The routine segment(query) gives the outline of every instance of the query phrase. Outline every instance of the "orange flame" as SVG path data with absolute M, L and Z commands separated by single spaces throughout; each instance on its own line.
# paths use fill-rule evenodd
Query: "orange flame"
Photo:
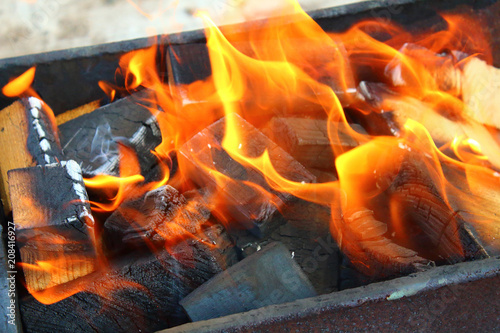
M 235 225 L 234 203 L 223 195 L 223 191 L 243 193 L 249 198 L 248 205 L 266 205 L 285 210 L 280 194 L 284 193 L 331 208 L 331 221 L 325 221 L 336 241 L 362 271 L 376 273 L 366 249 L 359 245 L 365 236 L 378 240 L 385 238 L 430 260 L 463 260 L 465 255 L 458 232 L 464 214 L 479 215 L 477 225 L 489 230 L 499 227 L 495 208 L 480 211 L 481 199 L 496 195 L 500 179 L 494 168 L 500 168 L 500 149 L 498 141 L 488 128 L 465 112 L 467 108 L 462 98 L 462 68 L 473 59 L 480 57 L 488 62 L 492 59 L 486 38 L 470 19 L 454 16 L 443 16 L 449 26 L 441 32 L 412 35 L 396 25 L 374 21 L 362 21 L 343 33 L 327 33 L 302 10 L 296 1 L 288 1 L 295 24 L 280 18 L 269 20 L 259 29 L 235 33 L 225 28 L 218 28 L 205 13 L 198 13 L 206 25 L 207 44 L 213 74 L 210 78 L 180 87 L 166 84 L 156 69 L 158 49 L 154 46 L 127 54 L 120 59 L 120 70 L 128 93 L 146 88 L 154 92 L 150 109 L 157 119 L 162 135 L 162 142 L 153 152 L 162 165 L 164 177 L 161 181 L 145 184 L 135 152 L 121 145 L 120 177 L 100 175 L 84 181 L 87 187 L 106 197 L 92 202 L 94 212 L 110 212 L 121 208 L 124 200 L 141 197 L 147 192 L 168 183 L 181 190 L 201 188 L 208 192 L 205 205 L 218 220 L 228 226 Z M 243 127 L 241 118 L 261 130 L 275 116 L 313 118 L 325 121 L 335 163 L 325 167 L 338 173 L 338 180 L 322 183 L 306 183 L 287 178 L 277 166 L 280 162 L 268 146 L 252 149 L 256 138 Z M 397 136 L 369 136 L 354 131 L 347 121 L 359 110 L 362 117 L 389 112 L 398 122 Z M 155 230 L 166 242 L 167 247 L 187 238 L 202 239 L 199 228 L 194 228 L 179 215 Z M 225 154 L 248 173 L 253 172 L 263 176 L 265 184 L 240 179 L 218 165 L 217 154 Z M 348 129 L 346 134 L 361 144 L 352 150 L 333 143 L 341 139 L 339 127 Z M 370 98 L 362 93 L 360 82 L 372 80 L 385 87 Z M 170 179 L 172 153 L 182 153 L 184 148 L 190 151 L 189 158 L 179 159 L 178 172 Z M 197 134 L 222 117 L 224 121 L 224 133 Z M 352 215 L 356 213 L 374 212 L 365 224 L 356 224 Z M 101 82 L 100 87 L 113 98 L 120 89 Z M 134 211 L 138 226 L 148 225 L 147 217 Z M 51 297 L 48 291 L 37 295 L 45 300 L 63 299 L 65 294 Z M 38 262 L 37 267 L 52 270 L 55 263 Z M 396 249 L 388 247 L 386 255 L 395 257 L 399 255 Z M 386 37 L 383 42 L 375 38 L 376 33 Z M 189 203 L 185 209 L 194 209 Z
M 10 97 L 15 97 L 20 96 L 24 93 L 30 89 L 31 85 L 34 80 L 36 68 L 32 67 L 16 78 L 11 81 L 3 87 L 2 92 L 5 96 Z

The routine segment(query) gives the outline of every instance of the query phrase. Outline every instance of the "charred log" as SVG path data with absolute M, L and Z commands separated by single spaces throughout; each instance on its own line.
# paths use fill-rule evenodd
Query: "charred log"
M 374 280 L 389 277 L 395 277 L 420 271 L 433 264 L 430 260 L 420 257 L 417 252 L 397 244 L 385 236 L 387 229 L 387 224 L 379 221 L 375 219 L 373 211 L 365 209 L 359 209 L 358 211 L 345 214 L 341 221 L 337 221 L 337 225 L 343 225 L 342 230 L 342 242 L 341 249 L 351 258 L 356 258 L 355 267 L 364 274 L 373 277 Z
M 304 274 L 293 260 L 287 248 L 279 243 L 273 243 L 219 274 L 184 298 L 180 303 L 193 321 L 204 320 L 247 311 L 269 305 L 282 303 L 315 296 L 316 292 Z
M 221 146 L 224 133 L 225 119 L 221 119 L 196 135 L 181 148 L 178 156 L 179 160 L 186 167 L 188 176 L 200 187 L 208 187 L 212 193 L 222 195 L 226 203 L 227 213 L 246 228 L 251 229 L 260 237 L 277 225 L 271 222 L 281 206 L 292 201 L 293 197 L 288 194 L 276 192 L 272 190 L 261 173 L 250 167 L 246 168 L 231 158 Z M 266 148 L 274 167 L 284 178 L 299 182 L 315 182 L 316 178 L 292 157 L 258 130 L 242 118 L 236 115 L 236 120 L 242 136 L 249 139 L 248 146 L 240 148 L 249 156 L 254 157 L 260 156 Z M 219 173 L 225 178 L 221 180 L 216 178 L 215 172 Z M 265 198 L 270 195 L 273 197 L 274 203 Z M 209 170 L 214 169 L 214 174 Z M 250 187 L 249 183 L 255 184 Z
M 106 220 L 101 240 L 108 255 L 139 250 L 147 248 L 154 249 L 163 248 L 168 243 L 184 237 L 190 237 L 200 232 L 203 225 L 207 223 L 210 213 L 200 196 L 188 200 L 173 187 L 166 185 L 149 192 L 139 199 L 127 200 Z
M 13 202 L 13 217 L 17 233 L 17 245 L 20 251 L 27 286 L 30 291 L 42 290 L 83 276 L 93 271 L 95 267 L 94 234 L 94 221 L 91 214 L 87 196 L 78 164 L 74 160 L 57 164 L 12 170 L 8 172 L 9 177 L 10 191 Z M 38 262 L 49 262 L 56 266 L 53 270 L 47 270 L 41 269 L 37 266 Z
M 53 126 L 51 117 L 53 117 L 52 111 L 40 100 L 34 97 L 30 97 L 14 103 L 5 109 L 0 114 L 0 144 L 3 158 L 0 164 L 1 174 L 3 183 L 2 190 L 2 198 L 5 202 L 6 214 L 12 209 L 10 197 L 8 194 L 7 172 L 12 169 L 29 167 L 36 165 L 43 165 L 60 161 L 61 157 L 61 149 L 57 135 Z
M 231 243 L 221 226 L 213 226 L 203 231 L 198 240 L 189 239 L 172 246 L 167 250 L 162 250 L 157 253 L 139 257 L 132 255 L 122 257 L 110 270 L 98 271 L 81 279 L 79 283 L 85 286 L 84 290 L 56 303 L 48 305 L 41 304 L 30 295 L 21 300 L 21 312 L 26 332 L 151 332 L 185 323 L 189 320 L 179 304 L 180 300 L 203 283 L 232 264 L 235 258 Z
M 119 174 L 119 154 L 118 143 L 128 145 L 138 153 L 139 162 L 143 171 L 148 171 L 157 164 L 157 159 L 150 153 L 161 141 L 161 135 L 155 118 L 148 108 L 154 96 L 150 91 L 142 91 L 131 96 L 121 99 L 96 110 L 64 123 L 59 126 L 61 143 L 66 158 L 75 160 L 80 164 L 84 175 L 90 177 L 100 173 L 115 175 Z
M 328 121 L 320 119 L 294 118 L 273 118 L 268 126 L 264 131 L 265 134 L 291 155 L 298 161 L 307 167 L 330 169 L 334 164 L 334 154 L 347 151 L 359 145 L 359 141 L 348 131 L 346 124 L 342 123 L 331 124 L 333 131 L 333 137 L 330 138 L 328 134 Z M 361 126 L 354 124 L 348 125 L 355 131 L 360 133 L 367 134 Z

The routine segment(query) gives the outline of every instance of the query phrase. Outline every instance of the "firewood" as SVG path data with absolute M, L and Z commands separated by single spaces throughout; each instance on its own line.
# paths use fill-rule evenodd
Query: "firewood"
M 328 121 L 320 119 L 292 118 L 273 118 L 267 127 L 263 132 L 271 139 L 306 167 L 311 167 L 329 169 L 334 163 L 334 153 L 333 148 L 338 153 L 347 151 L 359 145 L 359 141 L 349 133 L 346 123 L 336 123 L 331 125 L 334 129 L 334 136 L 330 139 L 328 135 Z M 367 134 L 361 126 L 354 124 L 348 125 L 355 131 L 360 133 Z
M 415 120 L 424 126 L 438 145 L 451 142 L 457 137 L 470 137 L 478 142 L 484 155 L 488 157 L 488 162 L 499 170 L 500 168 L 500 147 L 497 141 L 485 126 L 474 119 L 466 118 L 455 113 L 446 113 L 430 104 L 412 97 L 400 95 L 392 91 L 386 86 L 380 84 L 364 83 L 365 88 L 359 91 L 369 91 L 373 97 L 370 101 L 371 105 L 393 115 L 393 119 L 397 125 L 393 132 L 396 134 L 401 130 L 408 119 Z
M 293 260 L 290 253 L 285 246 L 279 243 L 273 243 L 241 261 L 207 282 L 179 302 L 186 311 L 192 321 L 204 320 L 247 311 L 269 305 L 282 303 L 315 296 L 316 292 L 304 274 Z
M 245 234 L 233 235 L 236 241 L 237 248 L 240 252 L 241 257 L 245 258 L 273 242 L 280 242 L 291 252 L 295 261 L 302 269 L 315 289 L 320 294 L 330 293 L 337 290 L 338 284 L 339 249 L 337 244 L 332 238 L 329 228 L 331 218 L 330 208 L 299 199 L 283 209 L 283 215 L 287 222 L 277 228 L 264 239 L 260 239 L 252 235 Z
M 360 206 L 357 211 L 344 214 L 344 218 L 340 222 L 336 222 L 337 225 L 343 225 L 341 249 L 349 256 L 357 269 L 364 274 L 373 277 L 374 280 L 389 277 L 394 277 L 420 271 L 433 264 L 430 260 L 420 257 L 417 252 L 397 244 L 385 236 L 387 229 L 387 224 L 379 221 L 374 218 L 374 212 Z
M 27 287 L 30 292 L 42 290 L 83 276 L 93 271 L 95 267 L 94 230 L 94 221 L 91 214 L 87 196 L 78 164 L 73 161 L 64 161 L 57 164 L 10 170 L 8 174 L 10 193 L 13 205 L 13 217 L 17 233 L 16 240 L 21 256 Z
M 476 58 L 472 58 L 465 63 L 462 73 L 461 84 L 461 89 L 463 101 L 466 105 L 465 111 L 468 116 L 480 123 L 500 128 L 500 69 L 494 67 L 489 65 L 485 62 Z
M 359 85 L 358 89 L 356 109 L 345 109 L 346 114 L 354 122 L 360 124 L 370 135 L 379 136 L 381 135 L 392 136 L 400 134 L 400 127 L 393 114 L 382 109 L 381 106 L 383 99 L 388 93 L 393 93 L 384 84 L 378 83 L 374 83 L 362 81 Z
M 443 171 L 447 179 L 453 186 L 447 186 L 447 197 L 452 208 L 458 213 L 464 222 L 464 232 L 469 234 L 469 239 L 474 240 L 469 246 L 485 256 L 495 256 L 500 255 L 500 229 L 499 225 L 500 207 L 500 180 L 493 172 L 483 169 L 476 170 L 472 169 L 467 172 L 457 164 L 447 163 L 442 163 Z
M 71 110 L 69 110 L 56 116 L 56 123 L 58 127 L 62 124 L 72 120 L 81 116 L 88 113 L 92 112 L 98 108 L 100 107 L 100 101 L 96 100 Z
M 465 116 L 479 123 L 500 128 L 500 117 L 499 113 L 500 97 L 498 93 L 500 86 L 500 69 L 493 67 L 482 60 L 474 57 L 467 58 L 467 55 L 454 51 L 455 60 L 451 55 L 437 55 L 431 51 L 420 46 L 409 44 L 405 44 L 400 52 L 409 58 L 414 60 L 428 70 L 429 78 L 435 79 L 436 89 L 448 92 L 454 96 L 461 96 L 465 106 L 462 110 Z M 392 79 L 392 83 L 397 86 L 402 86 L 416 84 L 411 82 L 413 74 L 405 73 L 399 57 L 387 65 L 386 74 Z
M 0 332 L 13 333 L 22 332 L 21 325 L 21 319 L 19 313 L 19 304 L 17 294 L 15 257 L 15 242 L 14 244 L 15 233 L 13 224 L 9 223 L 7 226 L 7 237 L 4 239 L 3 228 L 0 224 L 0 277 L 1 281 L 5 281 L 0 285 L 0 295 L 3 295 L 0 299 Z
M 201 228 L 208 220 L 210 213 L 202 199 L 198 196 L 189 201 L 173 187 L 166 185 L 147 193 L 139 199 L 128 200 L 122 203 L 118 209 L 104 222 L 102 241 L 109 255 L 124 252 L 137 251 L 148 246 L 153 249 L 165 247 L 165 244 L 180 237 L 189 237 L 200 232 Z
M 188 177 L 200 187 L 208 187 L 212 192 L 222 196 L 226 203 L 226 212 L 234 220 L 261 237 L 277 225 L 271 221 L 278 212 L 278 208 L 284 204 L 291 202 L 293 198 L 290 194 L 274 192 L 260 172 L 250 167 L 246 168 L 231 158 L 221 147 L 221 142 L 223 138 L 225 119 L 223 118 L 208 127 L 193 137 L 181 147 L 178 155 L 179 161 L 186 169 Z M 258 130 L 239 116 L 235 115 L 237 123 L 243 137 L 249 138 L 247 147 L 242 145 L 241 150 L 250 156 L 255 157 L 260 156 L 266 148 L 274 167 L 283 177 L 296 182 L 315 182 L 316 178 L 292 157 Z M 271 203 L 260 191 L 257 187 L 248 185 L 247 181 L 252 183 L 271 194 L 275 199 L 275 204 Z M 226 183 L 221 183 L 207 168 L 213 169 L 229 179 Z
M 43 102 L 36 98 L 31 97 L 14 103 L 0 112 L 0 144 L 3 158 L 0 164 L 2 183 L 1 192 L 6 214 L 12 210 L 12 204 L 8 193 L 7 172 L 12 169 L 21 168 L 37 165 L 42 165 L 59 161 L 61 157 L 59 141 L 52 128 L 49 112 Z
M 46 305 L 41 304 L 30 295 L 22 299 L 20 305 L 24 326 L 28 332 L 142 332 L 152 332 L 185 323 L 189 320 L 178 302 L 196 288 L 216 274 L 227 268 L 235 259 L 234 249 L 222 226 L 211 226 L 198 236 L 199 240 L 189 239 L 180 242 L 156 253 L 145 256 L 130 255 L 122 257 L 108 269 L 99 270 L 79 280 L 69 283 L 80 283 L 84 290 L 54 304 Z
M 161 141 L 161 135 L 155 118 L 148 109 L 150 102 L 154 97 L 153 92 L 143 91 L 116 101 L 65 123 L 59 126 L 61 143 L 65 157 L 77 161 L 81 166 L 83 173 L 86 177 L 94 176 L 100 173 L 103 174 L 118 175 L 119 169 L 119 158 L 118 141 L 131 146 L 137 153 L 142 170 L 150 170 L 157 162 L 156 158 L 150 153 Z

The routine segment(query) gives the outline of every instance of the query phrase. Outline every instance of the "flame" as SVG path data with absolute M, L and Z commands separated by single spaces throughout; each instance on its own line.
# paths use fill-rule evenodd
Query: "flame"
M 236 33 L 228 28 L 218 28 L 206 13 L 197 13 L 205 24 L 212 76 L 188 85 L 172 86 L 157 72 L 159 48 L 153 46 L 123 55 L 117 73 L 124 78 L 125 89 L 101 81 L 99 85 L 112 99 L 123 93 L 147 89 L 155 93 L 147 103 L 161 130 L 162 142 L 153 152 L 161 165 L 163 178 L 155 182 L 146 183 L 134 151 L 120 144 L 120 177 L 101 175 L 85 180 L 85 185 L 96 198 L 91 202 L 94 213 L 106 213 L 126 209 L 122 202 L 143 197 L 148 192 L 168 183 L 183 192 L 194 189 L 206 191 L 201 204 L 219 221 L 229 228 L 239 223 L 248 228 L 261 217 L 259 211 L 287 210 L 283 195 L 292 196 L 331 208 L 331 219 L 324 221 L 337 242 L 361 271 L 377 275 L 378 269 L 370 256 L 370 244 L 383 240 L 396 245 L 387 247 L 385 255 L 395 258 L 400 256 L 397 246 L 409 249 L 427 260 L 454 262 L 465 258 L 458 231 L 466 214 L 477 216 L 475 224 L 492 233 L 499 229 L 495 208 L 481 209 L 481 201 L 495 196 L 499 185 L 500 147 L 493 131 L 468 113 L 463 98 L 463 68 L 474 59 L 492 63 L 487 39 L 470 19 L 456 16 L 443 16 L 447 26 L 443 31 L 413 35 L 396 25 L 378 21 L 361 21 L 343 33 L 327 33 L 301 9 L 296 1 L 287 1 L 287 8 L 294 20 L 277 18 L 267 20 L 261 28 Z M 325 122 L 335 164 L 324 167 L 338 174 L 338 181 L 311 183 L 291 178 L 270 141 L 256 149 L 256 131 L 264 130 L 273 117 L 298 117 L 319 119 Z M 190 224 L 179 211 L 176 215 L 153 231 L 164 240 L 167 251 L 179 242 L 188 239 L 203 241 L 202 228 Z M 361 134 L 352 129 L 348 120 L 391 114 L 399 124 L 394 136 Z M 83 282 L 68 282 L 73 285 L 68 292 L 49 290 L 35 293 L 35 297 L 50 303 L 90 287 Z M 340 128 L 360 145 L 353 149 L 334 144 L 341 139 Z M 149 219 L 139 211 L 129 211 L 140 229 L 148 227 Z M 58 262 L 41 262 L 34 265 L 34 269 L 55 270 Z M 192 200 L 183 208 L 194 215 L 198 209 Z M 226 170 L 220 160 L 232 162 L 235 170 Z M 174 175 L 172 168 L 174 155 L 178 156 L 178 169 Z M 365 91 L 362 82 L 374 84 L 372 93 Z M 237 205 L 243 205 L 249 214 L 241 213 Z M 378 263 L 390 269 L 390 261 Z M 237 193 L 241 198 L 230 197 L 226 193 Z M 259 175 L 246 180 L 242 175 Z
M 2 92 L 5 96 L 10 97 L 16 97 L 21 95 L 29 90 L 34 80 L 36 68 L 32 67 L 16 78 L 12 80 L 6 85 L 3 87 Z

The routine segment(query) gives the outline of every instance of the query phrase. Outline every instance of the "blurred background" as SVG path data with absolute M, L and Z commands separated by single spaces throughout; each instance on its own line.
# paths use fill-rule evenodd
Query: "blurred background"
M 285 14 L 285 0 L 266 1 L 262 0 L 83 0 L 0 0 L 0 58 L 4 58 L 82 46 L 86 46 L 149 36 L 202 28 L 202 21 L 194 16 L 196 10 L 203 10 L 209 13 L 216 24 L 228 24 L 266 17 L 276 12 Z M 299 0 L 300 5 L 307 11 L 358 2 L 366 0 Z

